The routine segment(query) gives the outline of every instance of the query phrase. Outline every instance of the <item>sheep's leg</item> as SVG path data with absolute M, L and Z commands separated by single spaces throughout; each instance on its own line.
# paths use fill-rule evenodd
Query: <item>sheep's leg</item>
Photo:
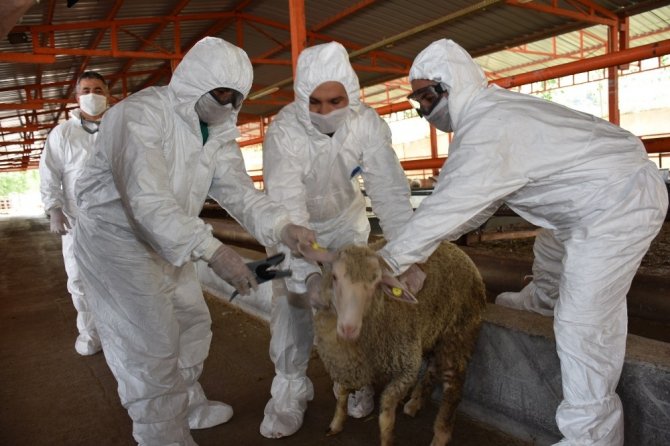
M 336 406 L 333 418 L 329 426 L 329 429 L 327 433 L 328 436 L 335 435 L 343 430 L 344 423 L 347 417 L 347 409 L 348 397 L 351 391 L 351 390 L 340 384 L 338 387 L 338 392 Z
M 404 398 L 412 384 L 416 379 L 416 374 L 399 379 L 394 380 L 387 385 L 382 394 L 380 400 L 380 413 L 379 417 L 380 437 L 380 442 L 381 446 L 391 446 L 393 443 L 393 434 L 398 403 Z
M 452 336 L 451 341 L 444 344 L 436 351 L 437 369 L 441 371 L 442 389 L 442 400 L 434 424 L 434 436 L 430 446 L 445 446 L 451 442 L 457 407 L 461 400 L 467 365 L 476 340 L 476 328 L 469 334 L 470 330 L 464 329 L 460 340 L 457 336 Z
M 436 377 L 436 370 L 434 358 L 432 356 L 427 359 L 427 367 L 422 377 L 417 382 L 412 392 L 409 400 L 405 403 L 403 411 L 407 415 L 414 417 L 418 411 L 422 408 L 426 397 L 430 392 Z
M 443 394 L 441 403 L 434 424 L 434 436 L 430 446 L 442 446 L 446 445 L 451 441 L 456 413 L 456 409 L 461 399 L 461 395 L 463 383 L 463 374 L 464 372 L 452 367 L 442 372 L 443 385 L 442 388 Z

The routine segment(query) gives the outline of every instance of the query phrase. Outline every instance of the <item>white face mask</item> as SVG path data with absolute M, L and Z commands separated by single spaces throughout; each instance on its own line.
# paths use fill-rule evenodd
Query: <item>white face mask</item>
M 222 105 L 209 93 L 205 93 L 195 104 L 195 110 L 200 120 L 210 125 L 214 125 L 222 123 L 229 119 L 232 115 L 233 105 L 230 103 Z
M 450 117 L 447 97 L 442 97 L 430 114 L 425 116 L 425 119 L 430 123 L 436 128 L 444 132 L 449 132 L 453 131 L 452 124 Z
M 315 128 L 324 134 L 333 134 L 342 126 L 348 115 L 349 111 L 349 107 L 347 106 L 342 108 L 334 110 L 325 115 L 324 115 L 309 111 L 310 119 Z
M 81 110 L 88 115 L 92 117 L 97 116 L 101 114 L 106 110 L 107 106 L 107 100 L 106 96 L 101 95 L 93 93 L 81 95 L 79 97 L 79 105 Z

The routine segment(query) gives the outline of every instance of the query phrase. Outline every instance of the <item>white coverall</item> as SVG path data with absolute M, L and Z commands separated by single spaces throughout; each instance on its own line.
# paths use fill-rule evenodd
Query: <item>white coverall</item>
M 74 227 L 78 212 L 75 200 L 75 180 L 80 176 L 98 133 L 89 133 L 82 127 L 80 109 L 75 109 L 68 120 L 56 126 L 49 134 L 40 161 L 39 169 L 41 197 L 46 213 L 56 208 L 61 208 L 71 226 Z M 89 308 L 74 255 L 72 233 L 62 235 L 62 250 L 67 279 L 67 288 L 72 297 L 73 304 L 77 312 L 77 326 L 79 335 L 75 343 L 75 349 L 79 354 L 90 355 L 100 351 L 100 343 L 93 316 Z
M 117 379 L 119 396 L 133 421 L 133 436 L 142 446 L 195 445 L 188 428 L 204 428 L 226 421 L 232 414 L 232 409 L 223 421 L 208 419 L 207 400 L 198 381 L 211 341 L 211 318 L 200 288 L 193 261 L 200 259 L 207 261 L 221 244 L 212 234 L 212 228 L 197 217 L 206 198 L 210 195 L 264 245 L 277 244 L 281 230 L 288 221 L 285 210 L 256 189 L 246 171 L 240 149 L 235 140 L 239 133 L 236 127 L 237 109 L 229 109 L 230 117 L 218 126 L 209 126 L 209 137 L 205 144 L 194 105 L 201 96 L 218 87 L 232 88 L 246 96 L 252 83 L 252 66 L 244 51 L 218 38 L 208 37 L 198 42 L 185 56 L 174 72 L 168 86 L 147 88 L 118 103 L 105 114 L 94 150 L 76 188 L 80 214 L 75 231 L 75 252 L 86 287 L 95 291 L 93 308 L 107 363 Z
M 627 328 L 626 294 L 641 260 L 661 226 L 668 206 L 667 192 L 655 165 L 650 162 L 639 138 L 611 123 L 545 100 L 488 85 L 484 73 L 465 51 L 452 41 L 443 39 L 432 44 L 417 56 L 410 71 L 410 79 L 431 79 L 447 85 L 449 108 L 454 134 L 449 154 L 433 194 L 424 200 L 400 235 L 380 251 L 397 274 L 414 263 L 424 261 L 442 240 L 453 240 L 484 222 L 503 202 L 529 222 L 548 230 L 538 240 L 540 247 L 534 251 L 546 274 L 554 276 L 553 280 L 541 279 L 534 286 L 543 288 L 545 297 L 557 296 L 554 313 L 554 329 L 562 373 L 563 400 L 557 410 L 556 421 L 565 438 L 561 444 L 611 446 L 624 444 L 622 404 L 615 391 L 623 365 Z
M 263 147 L 264 182 L 267 194 L 274 200 L 284 205 L 295 223 L 313 229 L 321 246 L 333 249 L 349 244 L 367 244 L 370 229 L 364 199 L 358 183 L 358 173 L 362 175 L 366 190 L 386 238 L 393 239 L 412 213 L 408 183 L 392 146 L 390 128 L 373 109 L 361 103 L 358 79 L 350 64 L 346 50 L 338 43 L 333 42 L 304 49 L 298 60 L 295 84 L 295 100 L 280 111 L 269 127 Z M 312 312 L 305 295 L 305 279 L 313 272 L 321 271 L 317 266 L 302 259 L 288 258 L 293 275 L 286 283 L 274 280 L 271 313 L 271 333 L 270 355 L 277 371 L 271 388 L 272 398 L 266 406 L 261 432 L 266 437 L 290 436 L 302 425 L 302 414 L 314 392 L 306 371 L 313 341 Z M 309 119 L 309 97 L 317 86 L 328 81 L 338 81 L 345 87 L 349 101 L 349 114 L 343 125 L 330 137 L 317 130 Z M 286 247 L 278 247 L 283 251 L 290 255 Z

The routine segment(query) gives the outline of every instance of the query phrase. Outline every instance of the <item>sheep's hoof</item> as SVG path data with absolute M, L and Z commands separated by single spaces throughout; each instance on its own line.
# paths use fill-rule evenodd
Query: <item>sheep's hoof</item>
M 329 428 L 326 433 L 326 436 L 333 436 L 338 434 L 343 429 L 339 429 L 335 430 L 331 428 Z
M 407 415 L 411 417 L 415 417 L 415 416 L 420 409 L 422 404 L 418 401 L 414 399 L 410 399 L 403 407 L 403 412 Z

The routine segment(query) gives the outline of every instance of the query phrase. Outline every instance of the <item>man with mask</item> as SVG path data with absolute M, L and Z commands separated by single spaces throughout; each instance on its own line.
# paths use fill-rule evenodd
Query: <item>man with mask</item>
M 322 248 L 337 248 L 349 244 L 367 244 L 370 229 L 365 202 L 357 178 L 362 176 L 373 210 L 378 217 L 386 239 L 393 239 L 412 213 L 408 183 L 391 144 L 391 133 L 388 126 L 373 109 L 361 103 L 359 83 L 344 47 L 337 42 L 306 48 L 299 56 L 294 83 L 295 100 L 280 111 L 269 127 L 263 147 L 264 184 L 269 196 L 286 207 L 296 222 L 313 229 Z M 285 282 L 273 281 L 270 355 L 276 371 L 271 390 L 272 397 L 265 407 L 265 416 L 260 428 L 261 434 L 269 438 L 278 438 L 295 433 L 301 427 L 307 403 L 313 396 L 312 384 L 306 374 L 313 339 L 311 302 L 316 305 L 321 279 L 320 270 L 317 265 L 291 255 L 283 245 L 274 248 L 285 252 L 294 276 Z M 369 386 L 351 395 L 348 404 L 349 414 L 356 417 L 366 416 L 373 410 L 373 392 Z M 410 272 L 422 276 L 419 268 Z
M 211 196 L 263 244 L 272 245 L 281 241 L 293 249 L 300 243 L 312 243 L 314 232 L 292 224 L 285 210 L 253 187 L 235 138 L 240 135 L 235 124 L 243 98 L 248 94 L 252 81 L 252 66 L 244 51 L 220 39 L 208 36 L 192 47 L 175 70 L 168 86 L 147 88 L 118 103 L 104 117 L 97 143 L 77 186 L 77 200 L 81 211 L 75 229 L 75 254 L 87 289 L 93 291 L 92 307 L 108 365 L 118 381 L 119 396 L 133 421 L 133 436 L 140 445 L 195 445 L 189 429 L 207 428 L 226 422 L 233 414 L 231 406 L 208 400 L 198 382 L 211 341 L 211 318 L 200 287 L 193 262 L 202 258 L 216 273 L 244 295 L 257 286 L 253 275 L 240 256 L 212 236 L 212 228 L 198 217 L 207 195 Z
M 503 293 L 496 302 L 514 308 L 536 311 L 554 316 L 554 329 L 561 366 L 563 397 L 555 416 L 565 445 L 618 446 L 624 443 L 622 405 L 615 391 L 624 360 L 627 329 L 626 294 L 644 254 L 661 227 L 668 205 L 667 192 L 656 167 L 649 159 L 638 137 L 604 120 L 534 97 L 488 85 L 483 71 L 463 48 L 444 38 L 431 44 L 417 56 L 411 69 L 412 100 L 417 100 L 418 110 L 437 129 L 454 132 L 448 157 L 433 194 L 425 199 L 399 235 L 380 252 L 397 275 L 414 263 L 424 261 L 443 240 L 453 240 L 484 223 L 503 202 L 531 223 L 546 229 L 535 240 L 534 280 L 519 293 Z
M 71 295 L 77 314 L 77 326 L 79 334 L 75 343 L 75 350 L 82 355 L 91 355 L 100 351 L 101 344 L 80 278 L 73 251 L 73 240 L 70 230 L 73 226 L 78 212 L 75 200 L 74 187 L 97 137 L 99 122 L 107 108 L 109 96 L 108 87 L 103 77 L 96 72 L 86 71 L 78 78 L 74 94 L 80 108 L 71 111 L 69 120 L 56 126 L 49 134 L 40 161 L 40 191 L 45 210 L 50 215 L 50 231 L 61 235 L 63 256 L 67 277 L 67 288 Z

